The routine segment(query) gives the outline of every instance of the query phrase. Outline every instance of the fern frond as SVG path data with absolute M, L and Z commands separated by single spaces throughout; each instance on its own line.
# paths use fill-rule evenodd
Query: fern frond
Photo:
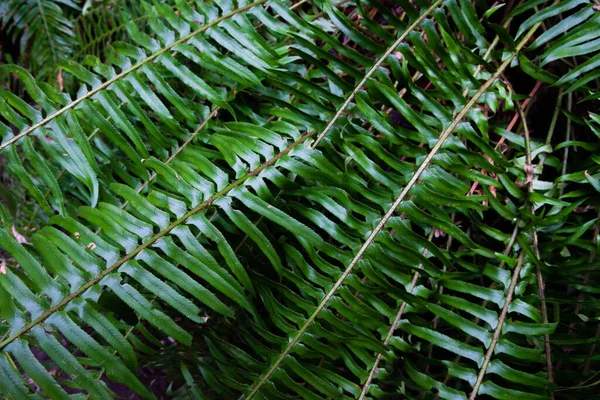
M 71 102 L 67 105 L 10 139 L 0 145 L 0 151 L 16 142 L 20 139 L 29 135 L 37 129 L 44 126 L 58 117 L 67 111 L 74 108 L 80 103 L 90 98 L 94 95 L 106 89 L 113 84 L 124 78 L 131 73 L 139 69 L 148 63 L 152 62 L 164 53 L 168 52 L 176 46 L 186 42 L 195 36 L 205 31 L 236 14 L 243 12 L 255 6 L 265 3 L 267 0 L 259 0 L 255 2 L 235 10 L 211 22 L 175 41 L 164 47 L 158 49 L 151 54 L 93 89 L 84 95 Z M 204 95 L 211 98 L 218 105 L 222 107 L 227 108 L 224 102 L 220 101 L 218 96 L 214 95 L 211 90 L 206 90 L 200 84 L 197 90 L 203 92 Z
M 20 43 L 20 53 L 21 60 L 27 60 L 33 74 L 38 79 L 52 83 L 57 81 L 56 76 L 60 59 L 70 58 L 73 48 L 74 35 L 72 24 L 65 14 L 67 9 L 78 10 L 78 5 L 70 0 L 62 0 L 58 1 L 52 0 L 11 0 L 6 2 L 2 11 L 2 25 L 4 30 Z
M 113 42 L 120 41 L 128 41 L 127 31 L 126 29 L 127 25 L 132 23 L 142 28 L 145 27 L 148 19 L 156 15 L 152 8 L 145 7 L 145 2 L 129 2 L 123 0 L 116 2 L 100 2 L 100 4 L 93 4 L 91 8 L 79 16 L 73 21 L 74 31 L 77 41 L 77 46 L 72 56 L 73 60 L 78 61 L 82 59 L 87 55 L 93 55 L 99 58 L 103 56 L 106 46 Z
M 376 237 L 385 226 L 417 182 L 434 157 L 460 122 L 476 104 L 480 98 L 497 79 L 517 55 L 518 50 L 522 49 L 540 24 L 533 27 L 526 37 L 521 41 L 516 50 L 481 87 L 449 125 L 440 135 L 438 140 L 427 155 L 419 167 L 414 173 L 392 205 L 382 218 L 358 251 L 348 266 L 295 336 L 290 343 L 273 364 L 269 370 L 252 389 L 247 398 L 251 399 L 277 369 L 285 357 L 287 357 L 309 327 L 314 321 L 361 259 L 368 248 L 374 241 Z M 437 7 L 439 3 L 435 3 L 415 21 L 412 27 L 416 27 L 427 15 Z M 398 46 L 405 36 L 403 35 L 385 54 L 385 59 Z M 487 365 L 485 363 L 474 390 L 476 394 Z M 510 303 L 509 297 L 507 297 L 505 309 L 500 318 L 501 322 L 505 317 L 507 308 Z M 499 323 L 495 335 L 498 335 L 503 324 Z M 494 346 L 488 348 L 488 355 L 493 354 Z M 515 268 L 515 277 L 519 276 L 520 268 Z M 370 77 L 368 76 L 360 82 L 363 84 Z M 512 298 L 513 285 L 509 292 Z M 381 64 L 382 59 L 375 64 Z M 413 29 L 409 29 L 407 34 Z M 516 277 L 514 283 L 516 284 Z

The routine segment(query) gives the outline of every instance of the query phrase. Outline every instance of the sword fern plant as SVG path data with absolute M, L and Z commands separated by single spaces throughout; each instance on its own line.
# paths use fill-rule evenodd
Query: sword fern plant
M 20 81 L 26 95 L 0 91 L 0 151 L 7 159 L 6 167 L 37 205 L 29 229 L 1 206 L 0 247 L 10 256 L 0 273 L 0 393 L 9 398 L 116 398 L 115 382 L 145 398 L 167 397 L 204 399 L 355 398 L 531 399 L 591 397 L 600 372 L 596 344 L 599 336 L 597 244 L 600 180 L 598 90 L 600 7 L 590 0 L 495 2 L 483 0 L 309 1 L 186 1 L 142 3 L 144 14 L 125 25 L 126 41 L 107 42 L 101 55 L 62 57 L 56 65 L 76 83 L 77 91 L 60 91 L 17 65 L 0 65 L 1 76 Z M 157 394 L 140 378 L 142 366 L 169 371 L 170 389 Z M 119 23 L 107 23 L 107 38 Z

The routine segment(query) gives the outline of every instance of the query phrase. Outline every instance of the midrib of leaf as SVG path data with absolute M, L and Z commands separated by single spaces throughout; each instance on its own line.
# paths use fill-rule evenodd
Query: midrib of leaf
M 215 108 L 206 120 L 202 122 L 199 126 L 182 145 L 177 148 L 173 154 L 164 161 L 166 165 L 183 150 L 197 135 L 205 126 L 208 121 L 216 116 L 222 107 L 216 106 Z M 137 193 L 140 193 L 156 176 L 155 171 L 147 180 L 143 182 L 141 186 L 137 189 Z M 27 226 L 28 226 L 27 230 L 29 230 L 33 224 L 35 218 L 40 209 L 39 203 L 38 204 Z M 290 7 L 290 10 L 294 10 L 309 0 L 302 0 Z M 96 128 L 87 138 L 88 142 L 99 132 L 99 128 Z M 57 176 L 57 181 L 61 179 L 67 171 L 63 168 Z M 343 4 L 349 0 L 343 0 L 335 4 L 336 7 Z M 44 199 L 48 197 L 51 191 L 49 188 L 44 195 Z M 315 15 L 312 19 L 318 18 L 323 12 L 322 12 Z M 149 17 L 148 15 L 142 16 L 133 21 Z M 121 210 L 129 203 L 126 201 L 121 206 Z M 117 106 L 120 108 L 127 103 L 123 102 Z M 262 24 L 257 25 L 256 30 L 265 25 L 261 23 Z M 107 116 L 107 121 L 111 120 L 111 116 Z M 280 18 L 279 13 L 274 18 Z M 189 0 L 187 4 L 191 3 Z
M 456 127 L 480 98 L 499 77 L 517 55 L 541 24 L 541 22 L 532 27 L 518 45 L 513 53 L 502 63 L 498 69 L 481 87 L 454 119 L 450 125 L 442 132 L 436 143 L 400 194 L 358 251 L 353 259 L 345 270 L 310 316 L 298 331 L 294 337 L 265 374 L 259 380 L 245 399 L 250 400 L 268 380 L 299 341 L 302 336 L 324 308 L 353 270 L 375 238 L 395 212 L 398 207 L 404 200 L 408 193 L 416 183 L 422 174 L 427 168 L 433 158 Z M 486 359 L 488 363 L 492 355 L 488 352 Z M 495 347 L 497 337 L 490 348 Z M 482 367 L 481 379 L 485 372 Z M 353 95 L 359 90 L 355 88 Z M 339 111 L 336 116 L 342 115 Z M 515 280 L 519 280 L 517 274 Z M 505 306 L 507 312 L 509 306 Z M 511 290 L 514 292 L 514 285 Z
M 354 89 L 341 106 L 322 132 L 318 136 L 316 140 L 311 144 L 311 148 L 316 148 L 323 139 L 335 125 L 339 118 L 356 95 L 368 80 L 387 58 L 422 21 L 441 4 L 443 0 L 437 0 L 407 28 L 404 32 L 386 51 L 376 62 Z
M 212 118 L 216 117 L 221 108 L 222 107 L 216 106 L 207 119 L 202 122 L 191 135 L 187 138 L 183 144 L 176 149 L 174 153 L 165 160 L 165 164 L 168 164 L 190 143 Z M 141 184 L 135 192 L 140 193 L 157 175 L 155 171 L 149 178 Z M 38 204 L 27 226 L 27 230 L 29 230 L 33 224 L 36 216 L 40 209 L 40 205 Z M 302 0 L 289 8 L 293 10 L 298 7 L 307 2 L 309 0 Z M 57 181 L 61 179 L 67 171 L 63 168 L 57 176 Z M 87 138 L 89 142 L 99 130 L 97 127 Z M 343 0 L 335 4 L 336 7 L 343 4 L 349 0 Z M 122 210 L 127 206 L 128 202 L 124 201 L 120 207 Z M 44 195 L 44 199 L 48 197 L 51 191 L 52 190 L 48 189 Z M 319 17 L 324 12 L 320 12 L 311 18 L 311 20 Z M 123 102 L 117 106 L 120 108 L 127 103 Z M 256 28 L 257 29 L 265 25 L 260 23 Z M 111 119 L 111 116 L 107 116 L 107 121 Z M 279 13 L 274 18 L 280 18 Z M 147 15 L 137 18 L 139 19 L 147 16 Z M 95 233 L 98 234 L 101 229 L 100 229 Z M 248 237 L 246 236 L 244 240 Z
M 541 302 L 542 324 L 548 324 L 549 323 L 545 294 L 545 284 L 540 266 L 541 260 L 538 244 L 538 237 L 536 228 L 534 224 L 532 235 L 532 243 L 534 254 L 538 261 L 536 264 L 536 276 L 538 287 L 538 296 Z M 527 122 L 527 117 L 519 101 L 516 101 L 516 106 L 519 114 L 522 121 L 524 134 L 524 140 L 526 151 L 526 165 L 533 169 L 530 134 Z M 544 344 L 546 360 L 547 377 L 550 382 L 554 383 L 550 341 L 550 335 L 546 333 L 544 336 Z M 529 179 L 528 191 L 530 194 L 534 192 L 533 184 L 534 176 Z M 529 209 L 531 214 L 535 217 L 535 205 L 533 201 L 530 201 Z M 554 393 L 550 393 L 551 400 L 554 400 Z M 526 177 L 528 171 L 524 171 Z
M 474 400 L 476 397 L 479 389 L 481 385 L 497 343 L 500 339 L 502 328 L 507 316 L 508 311 L 518 280 L 523 264 L 525 252 L 522 252 L 519 258 L 511 279 L 511 283 L 505 298 L 505 304 L 501 311 L 499 318 L 498 326 L 495 329 L 491 344 L 487 351 L 481 368 L 478 374 L 476 382 L 470 395 L 468 400 Z
M 364 399 L 368 391 L 368 390 L 374 376 L 375 371 L 380 361 L 383 357 L 383 354 L 378 354 L 375 362 L 369 373 L 368 378 L 364 386 L 359 399 Z M 403 302 L 399 310 L 396 318 L 392 324 L 384 343 L 386 345 L 388 344 L 390 336 L 393 332 L 403 312 L 406 303 Z M 522 48 L 532 34 L 539 26 L 539 25 L 532 28 L 525 39 L 520 43 L 510 60 L 511 61 Z M 516 238 L 517 230 L 516 226 L 508 246 L 504 254 L 507 256 Z M 506 312 L 510 303 L 509 296 L 511 299 L 516 285 L 516 281 L 511 287 L 512 292 L 507 293 L 506 299 Z M 498 42 L 498 37 L 497 35 L 490 48 L 484 57 L 485 60 L 487 57 Z M 512 278 L 518 277 L 520 270 L 519 266 L 519 271 L 515 270 Z M 527 163 L 531 164 L 529 145 L 528 148 L 528 159 Z M 494 334 L 494 347 L 499 338 L 499 332 L 497 338 Z M 503 322 L 506 317 L 506 313 L 505 312 L 500 318 Z M 529 144 L 529 138 L 527 133 L 526 136 L 526 143 Z M 415 272 L 415 276 L 413 278 L 413 283 L 415 277 L 418 276 L 418 272 Z M 473 392 L 474 394 L 478 390 L 478 386 Z M 478 385 L 480 385 L 482 381 L 478 380 Z M 411 291 L 414 286 L 414 282 L 411 286 Z M 490 358 L 486 357 L 488 364 Z M 480 378 L 483 379 L 484 371 Z M 547 323 L 547 316 L 544 322 Z M 483 370 L 487 368 L 487 364 L 486 367 L 481 369 Z M 478 66 L 477 71 L 478 72 L 480 68 Z M 524 121 L 524 116 L 521 117 Z M 548 374 L 551 378 L 551 373 Z
M 378 352 L 374 363 L 370 370 L 358 400 L 363 400 L 367 394 L 376 372 L 379 364 L 383 358 L 383 354 Z M 407 305 L 406 301 L 402 301 L 401 305 L 398 310 L 396 315 L 384 340 L 383 344 L 387 347 L 401 319 Z M 497 35 L 482 58 L 487 60 L 496 46 L 499 42 L 499 36 Z M 414 274 L 408 292 L 412 293 L 415 287 L 417 279 L 419 278 L 419 269 L 423 267 L 421 263 Z M 478 65 L 475 70 L 473 76 L 476 78 L 484 66 Z M 509 25 L 512 18 L 509 18 L 504 24 L 505 29 Z M 465 96 L 468 94 L 468 88 L 465 88 L 462 94 Z M 434 233 L 434 229 L 427 240 L 431 241 Z M 516 231 L 512 238 L 512 239 L 516 239 Z M 512 246 L 512 242 L 508 247 L 507 252 Z M 401 93 L 405 92 L 407 88 L 404 88 Z M 425 250 L 424 256 L 427 250 Z
M 500 315 L 499 318 L 498 324 L 494 332 L 491 343 L 486 353 L 480 370 L 478 374 L 476 382 L 470 395 L 468 400 L 474 400 L 476 397 L 485 375 L 489 364 L 501 335 L 502 330 L 515 289 L 518 282 L 519 275 L 522 268 L 524 252 L 522 252 L 518 263 L 513 272 L 510 285 L 505 298 L 505 303 Z M 542 22 L 537 22 L 528 32 L 518 45 L 515 52 L 503 63 L 503 66 L 511 62 L 517 54 L 526 44 L 537 29 L 541 26 Z
M 380 362 L 383 357 L 383 353 L 378 353 L 374 363 L 369 373 L 358 400 L 363 400 L 367 394 L 371 383 L 374 377 Z M 392 338 L 397 326 L 402 318 L 402 316 L 407 305 L 406 301 L 402 301 L 401 305 L 383 343 L 387 347 Z M 423 265 L 419 263 L 417 270 L 414 274 L 409 287 L 408 293 L 412 294 L 416 285 L 416 283 L 419 277 L 419 271 Z M 435 232 L 433 228 L 427 240 L 431 242 Z M 427 249 L 424 249 L 423 256 L 427 256 Z
M 221 108 L 217 106 L 202 123 L 201 122 L 198 126 L 182 144 L 166 159 L 165 159 L 164 163 L 168 165 L 175 157 L 181 153 L 184 149 L 204 128 L 211 120 L 217 116 Z M 157 174 L 156 172 L 153 172 L 150 177 L 141 184 L 135 192 L 140 193 L 146 187 L 156 178 Z M 127 206 L 128 202 L 124 201 L 120 207 L 122 210 Z
M 185 147 L 189 144 L 206 125 L 211 119 L 217 116 L 221 108 L 218 105 L 209 115 L 192 133 L 184 143 L 180 146 L 165 160 L 165 164 L 169 164 L 176 156 L 182 152 Z M 136 192 L 139 193 L 146 187 L 156 178 L 157 174 L 155 172 L 137 188 Z M 304 4 L 307 0 L 302 0 L 290 8 L 290 11 Z M 96 128 L 88 138 L 88 142 L 98 131 Z M 123 209 L 127 206 L 128 202 L 124 201 L 119 208 Z M 59 175 L 58 179 L 64 175 L 65 171 L 64 168 Z M 99 234 L 102 228 L 98 228 L 94 234 Z M 45 197 L 49 196 L 50 189 L 45 193 Z M 346 0 L 343 0 L 335 5 L 343 4 Z M 123 102 L 117 107 L 121 107 L 127 103 Z M 309 135 L 311 136 L 317 132 L 313 132 Z M 236 249 L 236 251 L 242 245 L 240 244 Z M 318 13 L 315 17 L 319 16 L 322 13 Z M 39 205 L 36 211 L 36 214 L 39 210 Z M 0 350 L 4 347 L 0 344 Z M 275 18 L 280 17 L 279 13 Z M 33 216 L 30 225 L 33 223 Z M 246 236 L 242 242 L 246 240 L 247 236 Z M 111 119 L 110 115 L 107 119 Z M 263 25 L 261 23 L 258 27 Z M 277 197 L 282 193 L 280 192 Z
M 369 387 L 375 375 L 379 363 L 383 358 L 383 354 L 379 353 L 374 364 L 369 373 L 367 380 L 364 385 L 360 396 L 358 400 L 364 399 L 368 393 Z M 403 301 L 398 311 L 398 313 L 388 332 L 384 345 L 387 346 L 393 335 L 397 326 L 400 321 L 407 303 Z M 506 257 L 509 255 L 516 241 L 519 230 L 519 221 L 517 221 L 514 228 L 507 245 L 503 253 Z M 418 271 L 415 273 L 411 282 L 411 287 L 410 294 L 414 289 L 414 283 L 419 275 Z M 462 356 L 457 356 L 453 363 L 458 363 L 461 357 Z M 505 263 L 504 259 L 500 264 L 499 268 L 503 267 Z M 483 302 L 482 307 L 486 307 L 487 300 Z M 465 344 L 469 343 L 471 337 L 468 337 Z M 480 318 L 476 318 L 475 323 L 477 324 Z M 449 374 L 444 382 L 445 385 L 449 377 Z M 431 235 L 429 239 L 431 241 Z
M 40 127 L 44 126 L 70 109 L 74 108 L 80 103 L 106 88 L 116 82 L 150 62 L 179 44 L 183 43 L 200 33 L 204 32 L 223 21 L 232 17 L 237 14 L 244 12 L 258 5 L 264 4 L 267 0 L 258 0 L 254 2 L 234 10 L 212 21 L 193 32 L 154 53 L 143 60 L 118 74 L 104 83 L 55 112 L 14 137 L 3 144 L 0 145 L 0 151 L 14 143 L 23 137 L 27 136 Z
M 55 47 L 52 38 L 44 11 L 44 8 L 40 0 L 36 0 L 36 3 L 40 11 L 40 16 L 43 22 L 44 28 L 50 47 L 55 66 L 57 63 L 57 57 Z M 1 151 L 1 146 L 0 149 Z
M 210 114 L 192 133 L 164 162 L 165 164 L 169 164 L 176 156 L 180 154 L 189 143 L 202 131 L 209 121 L 217 116 L 221 109 L 221 106 L 216 106 Z M 141 186 L 137 189 L 137 193 L 140 193 L 144 188 L 150 184 L 150 182 L 156 178 L 157 174 L 155 171 L 147 180 L 143 182 Z M 290 7 L 290 10 L 294 10 L 309 0 L 302 0 Z M 119 207 L 123 209 L 127 206 L 128 202 L 126 201 Z M 260 24 L 255 28 L 258 29 L 263 26 L 263 24 Z M 279 19 L 280 15 L 278 14 L 274 17 Z M 293 101 L 294 96 L 292 96 L 289 102 Z M 336 4 L 336 6 L 343 3 L 344 1 Z
M 513 249 L 513 247 L 516 242 L 517 236 L 520 232 L 519 230 L 520 220 L 514 221 L 514 228 L 507 245 L 503 252 L 504 256 L 509 256 L 509 255 Z M 486 308 L 490 300 L 485 300 L 480 303 L 481 307 Z M 452 361 L 456 364 L 460 363 L 461 358 L 460 354 Z M 443 383 L 447 384 L 452 375 L 447 374 L 445 379 Z M 502 269 L 507 262 L 503 259 L 499 265 L 499 268 Z M 473 336 L 468 336 L 465 341 L 465 344 L 469 344 Z M 496 288 L 496 283 L 492 283 L 492 285 L 488 288 L 492 289 Z M 476 318 L 474 321 L 475 324 L 479 324 L 480 318 Z

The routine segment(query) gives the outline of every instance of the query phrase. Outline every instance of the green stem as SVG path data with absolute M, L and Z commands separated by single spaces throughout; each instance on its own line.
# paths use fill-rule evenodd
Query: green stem
M 363 386 L 361 393 L 358 400 L 363 400 L 367 395 L 371 384 L 377 370 L 379 364 L 383 357 L 383 353 L 378 353 L 374 363 L 370 370 L 366 381 Z M 387 347 L 392 338 L 397 327 L 402 318 L 405 309 L 407 305 L 406 301 L 403 301 L 383 343 Z M 419 264 L 414 274 L 409 287 L 408 293 L 412 294 L 416 285 L 416 283 L 420 275 L 418 270 L 422 269 L 423 265 Z M 431 242 L 434 235 L 435 229 L 432 226 L 428 241 Z M 427 256 L 427 249 L 424 249 L 423 256 Z
M 468 400 L 474 400 L 476 397 L 490 362 L 496 346 L 501 336 L 502 328 L 507 316 L 509 306 L 510 306 L 523 264 L 525 252 L 521 252 L 517 265 L 514 269 L 510 285 L 505 298 L 505 304 L 502 310 L 498 321 L 498 325 L 495 329 L 491 344 L 487 351 L 481 368 L 478 374 L 476 382 L 470 395 Z
M 538 296 L 541 302 L 542 323 L 548 324 L 548 317 L 547 306 L 545 296 L 545 285 L 539 264 L 541 259 L 538 244 L 538 238 L 536 228 L 537 227 L 533 226 L 532 243 L 534 254 L 538 261 L 536 264 L 536 277 L 538 285 Z M 529 169 L 533 175 L 533 169 L 531 151 L 531 147 L 530 132 L 528 128 L 527 119 L 520 102 L 517 101 L 516 103 L 523 127 L 524 133 L 526 153 L 526 165 L 525 172 L 526 177 Z M 548 380 L 554 383 L 551 354 L 550 339 L 549 334 L 544 334 L 544 342 Z M 528 187 L 528 193 L 534 193 L 533 184 L 534 175 L 526 178 L 529 182 Z M 530 201 L 530 212 L 535 217 L 534 203 Z M 554 400 L 554 393 L 549 396 Z
M 521 253 L 518 265 L 514 268 L 511 284 L 508 289 L 505 300 L 505 304 L 502 311 L 490 345 L 486 354 L 481 368 L 478 374 L 477 380 L 469 397 L 470 400 L 474 400 L 477 394 L 487 370 L 490 361 L 500 337 L 502 328 L 505 321 L 509 305 L 510 305 L 522 266 L 524 253 Z M 541 25 L 541 23 L 537 23 L 531 28 L 518 45 L 515 52 L 502 64 L 501 69 L 506 68 L 518 53 L 525 45 Z
M 560 110 L 561 103 L 562 101 L 563 89 L 559 89 L 558 97 L 557 101 L 551 121 L 545 143 L 546 145 L 550 144 L 554 133 L 557 121 Z M 546 156 L 547 158 L 547 153 L 543 153 L 540 160 L 540 166 L 542 170 L 539 172 L 541 173 L 545 164 Z
M 273 165 L 280 159 L 292 150 L 316 134 L 316 129 L 306 133 L 279 153 L 255 169 L 249 172 L 244 176 L 233 182 L 220 191 L 198 205 L 145 242 L 123 257 L 89 281 L 88 281 L 78 289 L 55 305 L 51 307 L 38 317 L 30 322 L 6 339 L 0 342 L 0 350 L 20 337 L 77 298 L 90 288 L 101 281 L 105 277 L 116 270 L 125 263 L 133 259 L 142 251 L 150 246 L 158 240 L 168 234 L 172 230 L 183 223 L 192 216 L 210 207 L 215 201 L 224 196 L 230 191 L 241 185 L 249 178 L 257 175 L 266 168 Z M 205 30 L 218 23 L 224 19 L 262 3 L 266 2 L 266 0 L 261 0 L 227 14 L 219 19 L 180 40 L 186 40 L 201 30 Z M 333 126 L 331 120 L 327 126 Z M 159 53 L 155 53 L 154 58 L 158 57 Z M 161 52 L 167 51 L 169 49 L 163 49 Z M 172 48 L 175 44 L 169 47 Z

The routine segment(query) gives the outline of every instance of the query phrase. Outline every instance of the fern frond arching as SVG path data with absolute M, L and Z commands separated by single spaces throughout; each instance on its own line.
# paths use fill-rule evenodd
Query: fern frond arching
M 153 53 L 149 56 L 105 82 L 83 96 L 78 98 L 59 110 L 50 115 L 13 138 L 0 145 L 0 151 L 14 143 L 21 138 L 30 134 L 37 129 L 47 124 L 70 109 L 72 109 L 82 102 L 108 87 L 133 72 L 167 52 L 179 44 L 184 43 L 198 34 L 204 32 L 220 22 L 229 18 L 238 13 L 243 12 L 253 7 L 264 3 L 267 0 L 259 0 L 255 2 L 235 10 L 228 14 L 224 15 L 216 20 L 210 22 L 201 28 L 193 32 L 163 48 Z

